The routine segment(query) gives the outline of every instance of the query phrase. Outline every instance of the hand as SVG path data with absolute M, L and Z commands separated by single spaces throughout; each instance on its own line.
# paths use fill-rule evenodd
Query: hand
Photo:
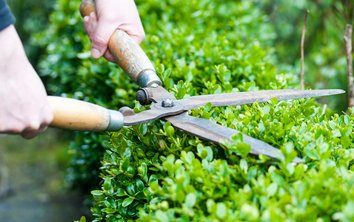
M 45 89 L 40 79 L 28 60 L 26 56 L 21 42 L 13 25 L 11 25 L 0 32 L 0 49 L 1 47 L 0 59 L 0 133 L 20 134 L 25 138 L 32 138 L 44 130 L 53 119 L 53 115 L 50 107 L 47 101 L 47 97 Z
M 89 36 L 92 42 L 92 46 L 91 53 L 94 58 L 98 58 L 104 55 L 107 59 L 113 61 L 113 57 L 107 49 L 107 46 L 110 38 L 116 29 L 119 29 L 126 32 L 131 38 L 139 44 L 144 39 L 145 35 L 143 27 L 141 23 L 140 19 L 134 0 L 96 0 L 95 2 L 96 12 L 84 17 L 84 23 L 85 29 Z

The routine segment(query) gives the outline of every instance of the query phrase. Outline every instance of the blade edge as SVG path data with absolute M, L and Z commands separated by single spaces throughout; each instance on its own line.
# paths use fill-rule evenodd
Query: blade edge
M 179 100 L 180 104 L 184 107 L 185 110 L 188 110 L 202 106 L 210 102 L 214 106 L 234 106 L 239 105 L 250 104 L 256 102 L 267 102 L 276 97 L 280 101 L 294 99 L 298 99 L 316 97 L 320 97 L 341 94 L 346 92 L 340 89 L 333 89 L 311 90 L 289 90 L 265 90 L 249 92 L 224 93 L 220 94 L 204 95 L 190 97 L 185 99 Z
M 234 129 L 228 128 L 212 122 L 208 120 L 191 116 L 190 117 L 187 113 L 183 113 L 178 115 L 163 118 L 172 123 L 172 125 L 180 130 L 187 132 L 193 135 L 218 144 L 223 144 L 226 142 L 232 143 L 232 136 L 241 132 Z M 272 158 L 278 159 L 282 159 L 283 156 L 280 150 L 262 141 L 249 136 L 243 133 L 243 142 L 248 144 L 252 147 L 250 153 L 256 155 L 262 154 Z M 304 161 L 297 157 L 292 161 L 295 163 L 301 163 Z

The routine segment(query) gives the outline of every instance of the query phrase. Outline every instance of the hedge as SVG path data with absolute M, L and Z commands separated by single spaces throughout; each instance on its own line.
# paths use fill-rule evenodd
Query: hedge
M 312 99 L 279 102 L 273 99 L 270 103 L 217 108 L 208 105 L 190 112 L 194 116 L 209 119 L 222 125 L 235 129 L 280 148 L 284 156 L 281 161 L 249 155 L 249 147 L 242 145 L 242 135 L 235 135 L 234 144 L 216 145 L 176 130 L 168 123 L 159 120 L 146 124 L 125 128 L 118 132 L 108 133 L 78 133 L 70 148 L 74 155 L 68 178 L 74 184 L 85 188 L 89 183 L 93 198 L 92 213 L 95 221 L 315 221 L 354 221 L 354 166 L 353 137 L 354 109 L 348 110 L 348 114 L 335 114 Z M 292 88 L 297 82 L 295 75 L 290 73 L 282 73 L 277 70 L 272 46 L 274 33 L 267 17 L 249 1 L 172 0 L 136 1 L 148 36 L 142 46 L 155 66 L 166 88 L 178 98 L 204 94 L 272 89 Z M 137 87 L 116 65 L 107 62 L 103 59 L 91 60 L 89 53 L 90 43 L 83 31 L 81 18 L 78 13 L 79 1 L 59 0 L 51 17 L 51 25 L 47 31 L 36 36 L 36 42 L 47 49 L 40 65 L 42 74 L 50 79 L 49 90 L 54 94 L 78 98 L 99 104 L 109 108 L 116 108 L 126 105 L 132 107 L 138 112 L 146 108 L 133 101 Z M 306 163 L 295 165 L 290 163 L 296 155 L 301 156 Z

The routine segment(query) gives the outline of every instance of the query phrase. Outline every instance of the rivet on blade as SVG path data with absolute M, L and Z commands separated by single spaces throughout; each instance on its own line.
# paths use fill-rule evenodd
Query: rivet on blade
M 163 100 L 161 104 L 163 106 L 161 107 L 167 108 L 175 106 L 174 105 L 173 100 L 169 99 L 164 99 L 166 100 Z
M 158 86 L 158 84 L 156 83 L 152 83 L 150 87 L 155 88 L 159 87 Z

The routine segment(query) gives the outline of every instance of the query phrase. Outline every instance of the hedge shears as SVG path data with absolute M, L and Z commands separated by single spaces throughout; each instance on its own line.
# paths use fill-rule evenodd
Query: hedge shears
M 124 31 L 116 30 L 110 39 L 108 47 L 116 62 L 141 88 L 137 91 L 136 98 L 142 105 L 146 105 L 151 104 L 149 109 L 135 114 L 132 109 L 126 107 L 119 110 L 121 111 L 110 110 L 94 104 L 73 99 L 59 97 L 49 96 L 49 101 L 53 109 L 54 115 L 54 119 L 51 126 L 67 129 L 78 130 L 101 131 L 115 131 L 120 129 L 125 126 L 130 126 L 144 123 L 159 119 L 162 119 L 169 122 L 176 128 L 206 140 L 219 144 L 232 143 L 232 139 L 233 135 L 241 133 L 239 131 L 223 126 L 206 119 L 190 116 L 187 111 L 209 104 L 213 106 L 234 106 L 247 104 L 251 104 L 257 102 L 267 102 L 274 98 L 278 99 L 279 101 L 284 100 L 305 98 L 327 96 L 345 93 L 340 89 L 306 90 L 265 90 L 250 92 L 227 93 L 208 95 L 193 96 L 179 100 L 165 89 L 151 62 L 139 45 L 134 42 Z M 281 160 L 283 156 L 280 150 L 262 141 L 243 134 L 243 142 L 250 146 L 250 153 L 256 155 L 262 155 Z M 93 0 L 83 0 L 80 9 L 82 16 L 86 16 L 95 11 Z M 296 157 L 292 162 L 299 163 L 303 162 L 302 158 Z

